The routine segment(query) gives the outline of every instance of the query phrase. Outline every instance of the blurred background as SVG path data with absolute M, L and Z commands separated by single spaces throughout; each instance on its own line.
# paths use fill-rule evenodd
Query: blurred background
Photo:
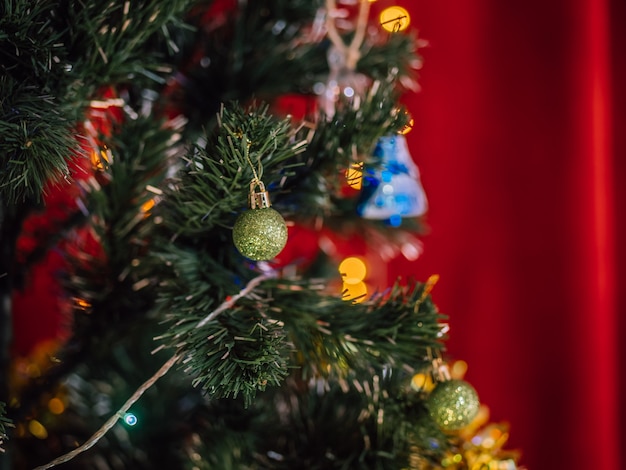
M 424 255 L 412 265 L 420 278 L 436 272 L 442 276 L 433 294 L 441 310 L 450 315 L 450 353 L 469 362 L 468 379 L 473 382 L 495 418 L 511 422 L 511 446 L 522 448 L 522 463 L 535 470 L 619 468 L 618 450 L 626 444 L 621 424 L 626 416 L 620 397 L 624 395 L 623 359 L 625 351 L 619 338 L 624 330 L 626 263 L 625 239 L 626 113 L 626 29 L 626 2 L 604 0 L 502 2 L 493 0 L 410 1 L 415 26 L 430 45 L 422 51 L 425 61 L 420 75 L 421 93 L 406 98 L 417 123 L 407 137 L 430 202 L 430 234 L 424 238 Z

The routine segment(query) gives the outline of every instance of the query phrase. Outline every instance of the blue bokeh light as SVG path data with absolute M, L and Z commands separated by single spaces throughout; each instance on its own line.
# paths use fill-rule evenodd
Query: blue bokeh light
M 132 413 L 126 413 L 123 418 L 124 421 L 127 425 L 132 426 L 136 425 L 138 421 L 138 418 Z
M 399 227 L 402 223 L 402 217 L 398 214 L 394 214 L 388 219 L 389 223 L 392 227 Z

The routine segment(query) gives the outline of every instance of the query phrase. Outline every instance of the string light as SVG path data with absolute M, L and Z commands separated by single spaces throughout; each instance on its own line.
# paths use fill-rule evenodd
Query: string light
M 129 412 L 124 414 L 123 419 L 125 423 L 129 426 L 135 426 L 138 422 L 138 418 L 132 413 Z
M 92 304 L 88 301 L 85 299 L 77 297 L 74 297 L 74 308 L 81 311 L 86 313 L 90 313 L 92 308 Z
M 113 161 L 113 156 L 111 150 L 105 145 L 103 148 L 98 150 L 94 149 L 92 150 L 90 158 L 92 165 L 93 169 L 99 171 L 105 171 Z
M 361 281 L 354 284 L 345 284 L 344 282 L 343 288 L 342 299 L 346 301 L 350 300 L 356 303 L 362 302 L 366 299 L 367 291 L 367 285 Z
M 342 295 L 342 299 L 347 301 L 350 300 L 357 303 L 364 301 L 367 294 L 367 285 L 363 282 L 367 274 L 367 267 L 364 261 L 357 257 L 348 257 L 341 262 L 338 269 L 341 275 L 343 280 Z
M 47 439 L 48 435 L 47 429 L 38 421 L 34 419 L 29 422 L 28 427 L 29 432 L 35 437 L 39 439 Z
M 349 169 L 346 170 L 346 179 L 349 186 L 355 189 L 360 190 L 362 186 L 362 182 L 364 162 L 360 162 L 351 165 Z
M 408 122 L 403 128 L 398 131 L 399 134 L 404 135 L 408 134 L 413 128 L 414 124 L 414 119 L 411 117 L 410 117 Z
M 434 383 L 431 374 L 423 373 L 420 372 L 415 374 L 412 378 L 411 383 L 411 387 L 413 390 L 430 392 L 434 387 Z
M 393 33 L 402 31 L 408 28 L 410 21 L 410 16 L 407 10 L 399 6 L 392 6 L 385 9 L 381 12 L 379 17 L 381 26 L 387 31 Z
M 155 200 L 153 199 L 149 199 L 141 205 L 141 210 L 142 212 L 147 214 L 155 205 Z

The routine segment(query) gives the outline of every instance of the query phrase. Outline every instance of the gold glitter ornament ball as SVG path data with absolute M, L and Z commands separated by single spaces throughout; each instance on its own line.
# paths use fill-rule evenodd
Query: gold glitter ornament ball
M 430 394 L 426 402 L 430 415 L 442 430 L 458 430 L 470 424 L 477 414 L 480 408 L 480 404 L 478 396 L 474 388 L 468 383 L 462 380 L 454 379 L 438 383 L 434 390 Z
M 243 256 L 256 261 L 270 260 L 280 253 L 286 244 L 287 240 L 287 228 L 284 219 L 277 211 L 270 207 L 265 208 L 251 209 L 244 212 L 237 218 L 233 228 L 233 241 L 236 247 Z

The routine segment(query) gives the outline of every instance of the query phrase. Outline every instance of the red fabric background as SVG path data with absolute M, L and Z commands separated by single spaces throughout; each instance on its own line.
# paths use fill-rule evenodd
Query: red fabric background
M 408 137 L 413 158 L 417 161 L 431 206 L 424 254 L 416 263 L 397 263 L 390 272 L 413 272 L 421 279 L 434 272 L 442 276 L 432 295 L 442 311 L 450 315 L 449 353 L 470 363 L 467 379 L 475 385 L 483 401 L 490 406 L 493 419 L 511 422 L 510 445 L 522 449 L 524 463 L 530 470 L 618 469 L 618 446 L 626 444 L 624 434 L 617 425 L 625 418 L 619 398 L 624 390 L 624 379 L 618 374 L 625 347 L 616 341 L 624 326 L 625 298 L 624 288 L 626 255 L 623 245 L 625 197 L 623 186 L 626 167 L 625 61 L 624 2 L 605 0 L 573 0 L 509 2 L 494 0 L 421 0 L 403 2 L 411 12 L 413 24 L 431 45 L 422 51 L 426 63 L 420 77 L 423 92 L 406 98 L 417 124 Z

